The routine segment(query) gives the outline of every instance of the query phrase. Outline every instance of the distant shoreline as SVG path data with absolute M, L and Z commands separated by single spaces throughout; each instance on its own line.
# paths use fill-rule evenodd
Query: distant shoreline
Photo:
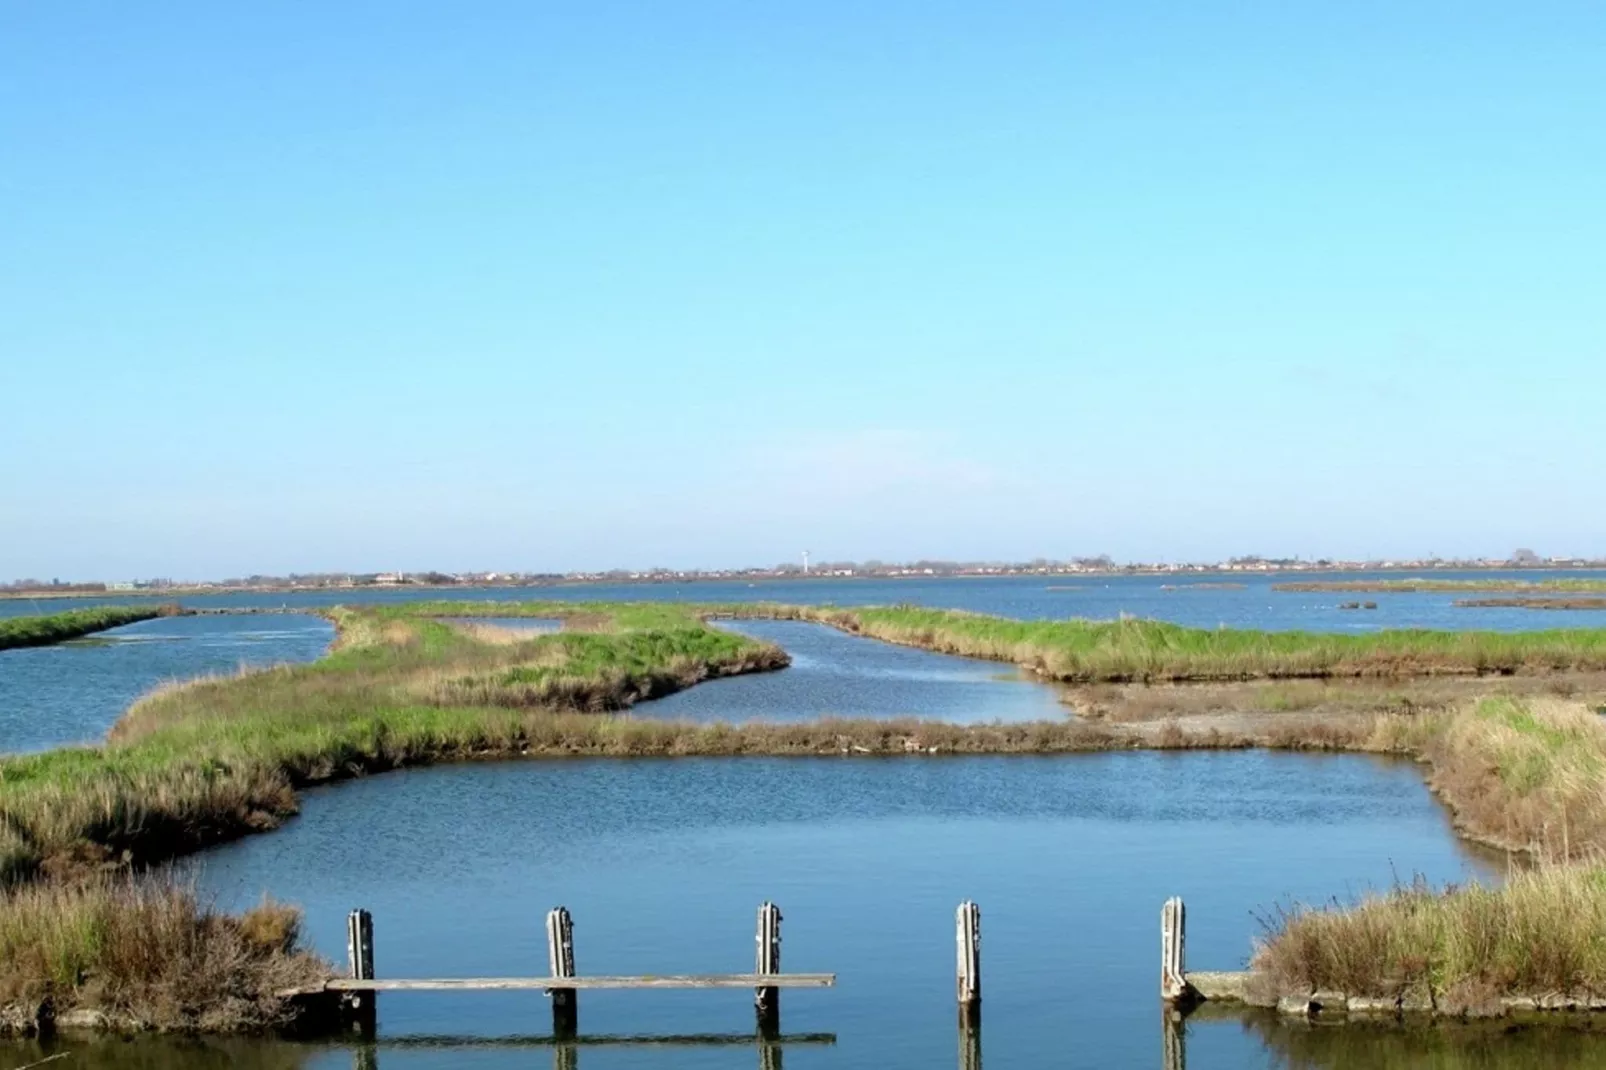
M 1516 566 L 1512 564 L 1427 567 L 1417 566 L 1338 566 L 1307 569 L 1233 569 L 1229 567 L 1178 569 L 1160 566 L 1132 566 L 1076 572 L 862 572 L 850 575 L 815 572 L 804 574 L 699 575 L 637 575 L 633 577 L 569 577 L 525 583 L 331 583 L 315 586 L 268 585 L 256 586 L 177 585 L 129 590 L 54 590 L 50 587 L 0 591 L 0 600 L 100 598 L 194 598 L 211 594 L 306 594 L 318 591 L 540 591 L 569 586 L 652 586 L 732 583 L 865 582 L 869 580 L 1101 580 L 1124 577 L 1190 577 L 1276 578 L 1279 590 L 1363 590 L 1354 583 L 1332 588 L 1282 578 L 1332 575 L 1379 574 L 1421 575 L 1425 572 L 1513 572 L 1540 577 L 1577 572 L 1606 572 L 1606 564 L 1578 564 L 1574 566 Z M 1401 580 L 1385 580 L 1374 590 L 1407 591 Z M 1420 580 L 1417 590 L 1434 590 L 1435 580 Z M 1469 590 L 1449 579 L 1442 590 Z M 1176 586 L 1202 586 L 1197 581 Z
M 1154 566 L 1133 566 L 1099 571 L 880 573 L 833 574 L 826 572 L 803 574 L 707 575 L 564 578 L 539 582 L 512 583 L 492 582 L 460 583 L 362 583 L 303 586 L 277 585 L 247 586 L 181 585 L 157 588 L 86 590 L 29 589 L 0 591 L 0 601 L 129 598 L 167 598 L 230 595 L 305 594 L 321 592 L 458 591 L 493 590 L 532 591 L 591 586 L 623 587 L 708 584 L 766 584 L 770 583 L 1012 579 L 1017 580 L 1110 579 L 1124 577 L 1192 577 L 1273 578 L 1279 590 L 1373 590 L 1399 592 L 1411 589 L 1403 580 L 1378 581 L 1379 586 L 1348 583 L 1338 587 L 1280 578 L 1291 576 L 1352 575 L 1358 573 L 1419 574 L 1425 572 L 1484 573 L 1518 572 L 1539 577 L 1557 574 L 1606 571 L 1606 565 L 1525 566 L 1504 564 L 1500 565 L 1471 565 L 1425 569 L 1421 566 L 1236 569 L 1228 568 L 1183 570 Z M 1433 590 L 1440 582 L 1444 591 L 1468 591 L 1468 585 L 1451 581 L 1422 580 L 1412 585 L 1418 590 Z M 1176 584 L 1177 588 L 1205 586 L 1196 581 Z M 1519 581 L 1504 581 L 1499 589 L 1509 589 Z

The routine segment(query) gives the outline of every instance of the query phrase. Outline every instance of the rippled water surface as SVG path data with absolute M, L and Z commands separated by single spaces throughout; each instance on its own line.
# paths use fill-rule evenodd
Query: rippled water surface
M 387 775 L 308 793 L 304 813 L 283 830 L 208 853 L 197 862 L 203 884 L 229 906 L 252 904 L 266 891 L 306 907 L 309 936 L 329 956 L 344 959 L 344 914 L 359 904 L 374 911 L 379 976 L 494 976 L 544 973 L 543 912 L 560 903 L 574 911 L 581 973 L 743 972 L 752 966 L 754 907 L 768 897 L 785 911 L 784 967 L 840 974 L 838 989 L 783 994 L 784 1031 L 835 1035 L 834 1045 L 787 1048 L 788 1065 L 849 1068 L 950 1065 L 955 1058 L 952 915 L 959 900 L 974 897 L 984 908 L 985 1056 L 999 1066 L 1157 1066 L 1161 1044 L 1157 991 L 1158 910 L 1168 894 L 1188 897 L 1190 963 L 1196 968 L 1241 968 L 1263 912 L 1286 900 L 1321 901 L 1420 872 L 1440 882 L 1489 872 L 1456 844 L 1414 767 L 1364 758 L 1227 752 L 936 759 L 553 761 L 428 769 Z M 525 1066 L 546 1050 L 458 1045 L 446 1051 L 405 1043 L 407 1037 L 544 1036 L 551 1022 L 545 1001 L 533 994 L 388 994 L 381 997 L 380 1058 L 384 1066 Z M 740 992 L 588 992 L 581 995 L 581 1032 L 592 1036 L 750 1033 L 750 997 Z M 1277 1045 L 1236 1020 L 1195 1025 L 1188 1040 L 1192 1067 L 1274 1066 Z M 600 1048 L 582 1050 L 586 1067 L 730 1067 L 754 1065 L 751 1047 Z M 350 1052 L 300 1050 L 308 1066 L 346 1065 Z
M 375 911 L 380 976 L 544 974 L 543 912 L 560 902 L 574 910 L 581 973 L 741 972 L 752 968 L 754 907 L 771 897 L 785 910 L 785 968 L 838 972 L 839 988 L 783 994 L 783 1030 L 818 1040 L 761 1052 L 753 1043 L 749 993 L 582 993 L 580 1048 L 551 1048 L 549 1006 L 538 994 L 385 994 L 377 1046 L 157 1038 L 62 1048 L 0 1043 L 0 1070 L 69 1052 L 50 1067 L 213 1068 L 673 1067 L 954 1067 L 959 1057 L 953 1009 L 953 906 L 968 896 L 983 905 L 985 1002 L 982 1059 L 995 1067 L 1161 1067 L 1164 1047 L 1158 996 L 1158 907 L 1168 894 L 1188 897 L 1190 964 L 1197 969 L 1242 967 L 1264 913 L 1289 900 L 1326 901 L 1422 873 L 1434 881 L 1495 878 L 1501 868 L 1459 845 L 1414 767 L 1359 757 L 1226 752 L 898 759 L 552 761 L 447 767 L 381 775 L 307 793 L 303 814 L 284 828 L 192 859 L 202 885 L 228 907 L 252 904 L 265 892 L 304 906 L 311 941 L 331 959 L 344 960 L 344 914 L 357 905 Z M 1346 595 L 1273 593 L 1262 576 L 1237 589 L 1164 589 L 1160 577 L 1072 579 L 842 581 L 445 592 L 469 600 L 549 598 L 743 600 L 849 604 L 920 603 L 1024 617 L 1145 615 L 1194 625 L 1354 630 L 1391 626 L 1526 628 L 1606 624 L 1606 616 L 1452 608 L 1453 595 L 1375 595 L 1377 612 L 1339 611 Z M 740 720 L 917 714 L 963 721 L 1063 716 L 1053 691 L 999 666 L 891 647 L 810 625 L 746 621 L 737 626 L 793 653 L 791 670 L 706 684 L 637 710 L 638 715 Z M 126 627 L 85 643 L 0 653 L 0 750 L 25 750 L 100 735 L 135 696 L 163 680 L 318 656 L 333 636 L 327 622 L 296 615 L 162 619 Z M 1188 1068 L 1606 1070 L 1606 1039 L 1548 1028 L 1500 1035 L 1449 1030 L 1301 1029 L 1260 1017 L 1195 1015 L 1182 1032 Z M 440 597 L 443 592 L 390 591 L 186 598 L 193 606 L 273 606 Z M 715 1034 L 729 1044 L 611 1043 Z
M 1008 665 L 942 655 L 850 635 L 824 625 L 790 621 L 723 622 L 719 625 L 783 647 L 793 658 L 785 670 L 714 680 L 634 708 L 635 716 L 703 721 L 805 721 L 827 716 L 884 719 L 911 716 L 964 723 L 1002 721 L 1057 720 L 1068 715 L 1056 688 L 1038 681 Z
M 26 751 L 101 738 L 131 702 L 160 683 L 215 673 L 230 673 L 243 667 L 312 660 L 320 655 L 333 638 L 333 627 L 324 619 L 299 615 L 202 616 L 161 618 L 129 625 L 65 644 L 0 651 L 0 752 Z
M 1233 574 L 1176 576 L 1147 575 L 961 578 L 831 579 L 646 584 L 578 584 L 549 587 L 440 589 L 386 588 L 260 593 L 223 593 L 182 597 L 183 604 L 198 607 L 314 607 L 367 602 L 391 603 L 428 599 L 463 601 L 531 600 L 748 602 L 769 601 L 798 604 L 877 605 L 908 603 L 1032 619 L 1114 618 L 1124 613 L 1202 627 L 1251 627 L 1277 630 L 1364 631 L 1388 627 L 1475 628 L 1502 630 L 1606 626 L 1606 613 L 1454 607 L 1456 599 L 1479 596 L 1449 593 L 1379 594 L 1276 592 L 1271 585 L 1284 581 L 1405 579 L 1410 573 L 1346 573 L 1267 575 Z M 1485 580 L 1606 579 L 1606 571 L 1442 572 L 1434 572 L 1431 578 Z M 0 600 L 0 615 L 54 611 L 97 603 L 147 603 L 149 599 L 111 597 L 87 600 Z M 1345 611 L 1339 605 L 1359 599 L 1377 601 L 1377 610 Z

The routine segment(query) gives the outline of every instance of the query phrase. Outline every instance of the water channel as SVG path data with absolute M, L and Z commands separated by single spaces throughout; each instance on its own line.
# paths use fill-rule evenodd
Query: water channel
M 281 831 L 213 851 L 194 862 L 202 885 L 228 907 L 255 903 L 265 891 L 305 907 L 310 939 L 328 956 L 343 957 L 345 912 L 359 904 L 373 911 L 381 976 L 525 976 L 545 969 L 544 910 L 563 903 L 574 912 L 582 973 L 739 972 L 751 967 L 753 908 L 768 897 L 784 908 L 786 969 L 838 972 L 839 988 L 783 996 L 785 1032 L 835 1035 L 835 1045 L 785 1052 L 794 1065 L 851 1068 L 945 1063 L 953 1058 L 952 911 L 961 898 L 975 898 L 985 910 L 986 1056 L 1001 1065 L 1127 1066 L 1154 1063 L 1159 1048 L 1156 968 L 1158 905 L 1171 893 L 1189 897 L 1189 958 L 1196 968 L 1241 968 L 1263 916 L 1281 904 L 1354 894 L 1420 873 L 1435 882 L 1492 877 L 1490 863 L 1460 846 L 1413 766 L 1364 758 L 1225 752 L 901 760 L 580 760 L 429 768 L 308 792 L 303 815 Z M 549 1021 L 543 1000 L 528 994 L 392 994 L 381 997 L 381 1039 L 543 1034 Z M 751 1029 L 751 1009 L 742 993 L 583 993 L 581 1032 L 605 1035 L 719 1034 Z M 713 1047 L 651 1051 L 604 1047 L 583 1052 L 587 1067 L 749 1065 L 752 1053 Z M 1238 1022 L 1196 1026 L 1194 1065 L 1253 1066 L 1264 1044 Z M 416 1046 L 384 1051 L 385 1066 L 526 1065 L 532 1054 L 463 1045 L 446 1052 Z
M 1188 897 L 1190 963 L 1197 969 L 1242 967 L 1265 917 L 1280 905 L 1348 898 L 1419 874 L 1434 882 L 1498 879 L 1501 863 L 1457 841 L 1414 766 L 1357 756 L 1193 752 L 945 758 L 570 760 L 454 766 L 387 774 L 305 793 L 303 813 L 281 830 L 208 852 L 185 863 L 204 890 L 227 909 L 252 904 L 266 893 L 304 908 L 310 943 L 335 962 L 344 960 L 344 914 L 359 905 L 375 912 L 379 976 L 526 975 L 545 972 L 543 912 L 560 903 L 574 911 L 581 973 L 737 972 L 751 968 L 754 907 L 769 898 L 785 909 L 785 969 L 837 972 L 838 988 L 783 996 L 783 1031 L 832 1041 L 782 1045 L 786 1065 L 825 1068 L 955 1066 L 952 909 L 964 897 L 983 904 L 986 994 L 982 1055 L 995 1066 L 1161 1066 L 1162 1034 L 1157 982 L 1159 903 L 1172 893 Z M 386 994 L 376 1048 L 254 1040 L 143 1040 L 57 1048 L 0 1043 L 0 1069 L 68 1051 L 63 1067 L 419 1068 L 544 1066 L 714 1068 L 776 1064 L 752 1045 L 750 996 L 740 992 L 583 993 L 581 1039 L 718 1036 L 739 1043 L 547 1045 L 548 1005 L 538 994 Z M 707 683 L 637 711 L 638 715 L 728 720 L 912 713 L 963 721 L 1063 716 L 1054 689 L 1014 676 L 1007 667 L 898 648 L 799 623 L 746 622 L 733 626 L 788 648 L 795 664 L 781 673 Z M 108 633 L 109 642 L 0 653 L 0 750 L 97 735 L 133 696 L 162 679 L 233 669 L 243 661 L 310 660 L 330 641 L 329 625 L 311 617 L 279 616 L 162 619 Z M 1440 1067 L 1444 1070 L 1606 1067 L 1606 1038 L 1548 1028 L 1498 1039 L 1453 1030 L 1305 1029 L 1255 1017 L 1196 1015 L 1183 1030 L 1190 1068 Z
M 292 614 L 231 616 L 218 615 L 160 618 L 120 627 L 80 640 L 57 645 L 0 651 L 0 753 L 29 751 L 78 742 L 97 742 L 136 698 L 162 683 L 235 672 L 245 667 L 314 660 L 334 639 L 333 625 L 319 617 Z

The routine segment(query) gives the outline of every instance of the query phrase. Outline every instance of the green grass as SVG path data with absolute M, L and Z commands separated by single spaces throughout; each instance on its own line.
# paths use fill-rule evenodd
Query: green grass
M 135 607 L 115 606 L 82 609 L 47 615 L 15 617 L 0 619 L 0 650 L 22 647 L 50 645 L 128 624 L 159 617 L 178 615 L 182 611 L 175 605 Z
M 1013 662 L 1054 680 L 1081 683 L 1144 681 L 1202 682 L 1272 678 L 1388 677 L 1536 673 L 1606 669 L 1606 629 L 1572 629 L 1517 633 L 1398 630 L 1351 634 L 1193 628 L 1150 620 L 1090 621 L 1023 621 L 952 611 L 903 606 L 847 610 L 727 606 L 716 611 L 741 616 L 772 616 L 816 620 L 856 633 L 941 652 Z
M 423 605 L 417 612 L 340 610 L 331 613 L 341 631 L 335 650 L 317 663 L 208 679 L 158 690 L 128 710 L 104 747 L 74 748 L 0 759 L 0 872 L 17 881 L 39 872 L 86 871 L 122 860 L 147 863 L 278 822 L 296 809 L 296 788 L 361 772 L 445 759 L 528 753 L 626 753 L 673 750 L 677 727 L 575 715 L 580 711 L 611 710 L 714 676 L 782 667 L 787 657 L 775 647 L 708 627 L 686 609 L 586 607 L 581 625 L 603 630 L 541 635 L 505 644 L 483 642 L 426 615 L 452 606 Z M 550 615 L 526 605 L 527 615 Z
M 1324 988 L 1367 997 L 1431 999 L 1435 1006 L 1485 1011 L 1502 997 L 1559 994 L 1606 996 L 1606 738 L 1606 723 L 1583 703 L 1501 698 L 1474 702 L 1453 713 L 1379 719 L 1369 747 L 1412 754 L 1431 766 L 1431 784 L 1451 808 L 1459 827 L 1485 841 L 1529 852 L 1543 860 L 1539 869 L 1510 877 L 1498 889 L 1475 886 L 1438 891 L 1419 884 L 1366 898 L 1354 906 L 1283 914 L 1256 955 L 1255 966 L 1274 981 L 1280 994 L 1301 995 Z
M 1490 701 L 1445 714 L 1354 719 L 1342 726 L 1291 718 L 1275 732 L 1191 734 L 1173 723 L 1149 737 L 1069 720 L 1007 725 L 950 725 L 921 722 L 825 721 L 808 724 L 690 724 L 614 716 L 635 701 L 719 675 L 777 668 L 787 661 L 777 648 L 707 625 L 719 616 L 803 619 L 933 650 L 1016 661 L 1050 677 L 1073 680 L 1177 680 L 1544 671 L 1595 666 L 1606 657 L 1603 632 L 1554 632 L 1512 636 L 1479 633 L 1391 632 L 1357 636 L 1191 629 L 1151 622 L 1029 622 L 907 607 L 851 610 L 745 605 L 436 602 L 328 612 L 339 632 L 332 652 L 317 662 L 197 681 L 153 692 L 124 714 L 106 744 L 0 759 L 0 880 L 25 889 L 37 877 L 45 886 L 182 854 L 211 843 L 274 826 L 295 811 L 300 787 L 375 771 L 431 762 L 515 756 L 774 755 L 871 755 L 1068 752 L 1146 745 L 1165 747 L 1277 746 L 1386 751 L 1417 756 L 1432 765 L 1434 783 L 1473 836 L 1569 854 L 1606 842 L 1600 778 L 1604 728 L 1587 710 Z M 560 617 L 566 630 L 548 635 L 493 635 L 451 624 L 448 617 Z

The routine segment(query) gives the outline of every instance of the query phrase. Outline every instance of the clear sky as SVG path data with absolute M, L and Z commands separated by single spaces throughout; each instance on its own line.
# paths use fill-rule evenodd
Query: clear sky
M 0 5 L 0 577 L 201 577 L 261 571 L 748 565 L 795 559 L 1074 556 L 1185 560 L 1248 552 L 1312 555 L 1606 553 L 1606 9 L 1597 2 L 1044 3 L 842 2 L 90 3 Z

